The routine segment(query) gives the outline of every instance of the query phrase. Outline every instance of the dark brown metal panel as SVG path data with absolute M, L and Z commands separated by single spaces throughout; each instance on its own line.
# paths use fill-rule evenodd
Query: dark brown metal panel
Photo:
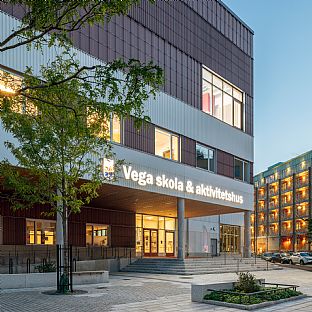
M 127 118 L 124 123 L 124 142 L 125 146 L 139 150 L 147 153 L 154 154 L 155 150 L 155 125 L 148 123 L 143 124 L 139 129 L 135 126 L 133 118 Z
M 3 218 L 3 244 L 6 245 L 24 245 L 26 242 L 26 222 L 25 218 L 21 218 L 5 216 Z
M 184 136 L 181 136 L 181 162 L 188 165 L 196 167 L 196 141 Z
M 230 154 L 223 151 L 217 150 L 217 172 L 218 174 L 232 178 L 234 178 L 234 156 Z
M 254 172 L 253 167 L 254 165 L 251 161 L 250 163 L 250 184 L 254 185 L 253 184 L 254 182 L 253 179 L 254 181 L 253 174 Z

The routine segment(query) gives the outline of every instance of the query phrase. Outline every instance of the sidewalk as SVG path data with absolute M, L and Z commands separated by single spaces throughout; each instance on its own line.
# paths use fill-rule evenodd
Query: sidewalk
M 164 275 L 136 273 L 119 273 L 110 277 L 110 282 L 106 284 L 82 286 L 77 286 L 78 289 L 88 290 L 87 294 L 68 296 L 54 296 L 41 294 L 44 289 L 10 290 L 4 290 L 0 291 L 0 311 L 3 312 L 23 311 L 28 312 L 37 312 L 42 311 L 47 312 L 72 311 L 76 312 L 119 311 L 141 312 L 144 311 L 154 312 L 158 311 L 163 312 L 206 311 L 239 311 L 236 309 L 228 309 L 221 307 L 197 303 L 192 303 L 190 299 L 190 293 L 191 283 L 207 281 L 211 282 L 235 280 L 237 277 L 235 273 L 212 274 L 197 276 L 190 276 Z M 268 281 L 301 285 L 300 290 L 312 296 L 312 286 L 311 281 L 312 273 L 304 271 L 292 269 L 285 269 L 281 271 L 274 271 L 254 272 L 257 277 L 265 278 Z M 279 305 L 274 307 L 274 311 L 297 311 L 308 312 L 312 311 L 312 298 L 309 297 L 304 299 Z M 256 311 L 273 311 L 271 307 Z

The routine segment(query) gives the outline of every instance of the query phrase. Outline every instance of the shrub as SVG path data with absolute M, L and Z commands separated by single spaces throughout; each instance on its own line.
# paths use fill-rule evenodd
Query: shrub
M 261 287 L 260 286 L 254 275 L 248 272 L 244 273 L 245 272 L 240 272 L 239 275 L 238 281 L 235 284 L 234 290 L 241 292 L 248 293 L 259 291 Z
M 35 266 L 35 270 L 36 270 L 40 273 L 52 272 L 56 272 L 56 266 L 55 262 L 46 262 L 46 263 Z

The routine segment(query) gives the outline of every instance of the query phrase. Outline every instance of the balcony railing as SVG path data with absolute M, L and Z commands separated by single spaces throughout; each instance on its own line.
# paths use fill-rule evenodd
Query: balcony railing
M 296 213 L 296 217 L 301 218 L 308 218 L 309 216 L 308 211 L 306 210 L 303 212 L 301 212 L 297 211 Z
M 270 214 L 269 218 L 270 222 L 272 222 L 276 221 L 277 222 L 279 218 L 278 219 L 278 215 L 274 216 L 276 215 L 272 216 Z
M 292 213 L 288 214 L 284 213 L 281 215 L 281 220 L 289 220 L 293 218 L 293 214 Z
M 284 235 L 291 235 L 293 232 L 292 226 L 291 228 L 282 228 L 281 230 L 281 234 Z
M 258 199 L 261 199 L 259 200 L 263 199 L 262 200 L 265 199 L 266 199 L 266 194 L 264 193 L 258 193 Z
M 279 206 L 278 202 L 270 202 L 269 205 L 269 209 L 274 209 L 279 207 Z
M 300 203 L 305 202 L 309 200 L 309 197 L 307 196 L 296 196 L 296 203 Z
M 305 227 L 296 228 L 296 233 L 307 233 L 308 229 L 307 226 L 303 226 Z
M 308 186 L 309 182 L 310 181 L 306 178 L 303 182 L 303 180 L 297 180 L 296 182 L 296 186 L 297 188 L 301 187 Z
M 279 234 L 278 230 L 269 230 L 269 235 L 272 236 L 278 236 Z
M 292 197 L 290 200 L 286 201 L 282 201 L 281 206 L 284 207 L 291 206 L 293 203 Z
M 281 193 L 286 193 L 284 192 L 292 191 L 292 187 L 293 189 L 292 183 L 289 185 L 282 185 L 281 189 Z
M 265 211 L 266 209 L 265 205 L 261 206 L 263 205 L 258 205 L 258 211 Z
M 266 217 L 264 218 L 259 218 L 258 220 L 258 224 L 266 224 L 266 220 L 267 221 Z
M 266 231 L 258 231 L 258 236 L 266 236 Z
M 271 189 L 269 190 L 269 194 L 270 196 L 274 196 L 278 194 L 279 193 L 279 189 L 277 188 L 275 189 Z

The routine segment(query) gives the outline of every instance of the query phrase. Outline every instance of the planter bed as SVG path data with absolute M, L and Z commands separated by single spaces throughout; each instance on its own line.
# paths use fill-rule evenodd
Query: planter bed
M 208 289 L 209 293 L 204 296 L 203 302 L 205 303 L 230 307 L 236 308 L 244 310 L 252 310 L 285 302 L 299 299 L 307 297 L 295 289 L 299 286 L 291 285 L 287 285 L 275 284 L 274 283 L 275 287 L 264 287 L 259 291 L 252 293 L 241 293 L 236 291 L 230 290 L 216 290 Z

